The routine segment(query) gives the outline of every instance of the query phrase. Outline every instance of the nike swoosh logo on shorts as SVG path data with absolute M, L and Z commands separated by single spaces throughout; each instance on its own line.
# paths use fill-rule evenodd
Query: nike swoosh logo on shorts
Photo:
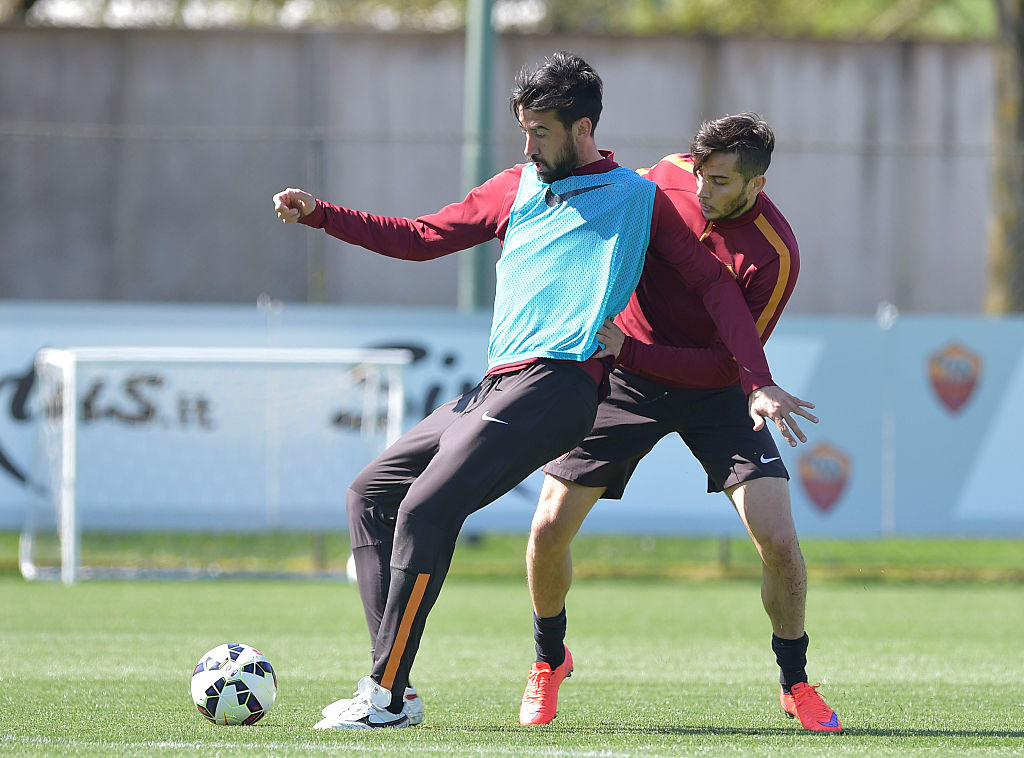
M 498 419 L 491 416 L 489 414 L 487 411 L 484 411 L 482 417 L 484 421 L 494 422 L 507 425 L 509 422 Z
M 762 453 L 760 457 L 760 462 L 763 464 L 767 464 L 776 461 L 780 459 L 780 456 L 770 458 L 766 458 Z

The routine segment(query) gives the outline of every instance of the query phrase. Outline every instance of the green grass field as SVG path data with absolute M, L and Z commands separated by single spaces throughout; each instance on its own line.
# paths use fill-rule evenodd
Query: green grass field
M 577 671 L 563 686 L 558 718 L 549 726 L 523 729 L 516 724 L 518 704 L 533 652 L 528 594 L 519 576 L 505 575 L 522 560 L 521 538 L 459 548 L 455 570 L 429 621 L 413 677 L 428 710 L 422 727 L 369 733 L 323 733 L 310 730 L 324 704 L 349 693 L 370 665 L 365 627 L 355 586 L 326 582 L 85 582 L 69 588 L 49 583 L 27 583 L 7 570 L 0 577 L 0 756 L 253 756 L 347 755 L 570 756 L 1024 755 L 1024 584 L 1013 578 L 1024 562 L 1024 544 L 1011 541 L 904 544 L 905 563 L 880 563 L 861 576 L 855 570 L 833 571 L 841 562 L 811 558 L 821 550 L 843 556 L 857 544 L 804 545 L 813 572 L 807 622 L 811 638 L 809 673 L 847 727 L 843 735 L 811 735 L 780 713 L 768 623 L 760 606 L 757 581 L 745 575 L 748 558 L 738 547 L 725 566 L 739 577 L 708 580 L 660 578 L 637 556 L 630 579 L 583 578 L 569 597 L 569 639 Z M 266 652 L 280 673 L 280 699 L 270 715 L 254 727 L 216 727 L 202 719 L 191 704 L 187 683 L 196 658 L 225 640 L 249 642 Z M 581 542 L 580 562 L 597 564 L 619 549 L 614 540 Z M 706 573 L 722 572 L 719 545 L 704 548 Z M 862 554 L 890 550 L 881 543 L 863 543 Z M 682 542 L 691 559 L 700 545 Z M 905 578 L 918 569 L 928 580 Z M 658 541 L 647 553 L 667 549 Z

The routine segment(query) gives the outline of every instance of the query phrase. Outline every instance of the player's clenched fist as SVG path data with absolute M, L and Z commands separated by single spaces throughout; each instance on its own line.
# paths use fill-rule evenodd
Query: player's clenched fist
M 283 223 L 295 223 L 315 210 L 315 200 L 312 195 L 300 189 L 289 188 L 274 195 L 273 199 L 275 211 Z

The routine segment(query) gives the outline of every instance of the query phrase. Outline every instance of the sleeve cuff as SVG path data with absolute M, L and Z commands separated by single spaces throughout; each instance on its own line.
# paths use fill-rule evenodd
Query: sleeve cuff
M 637 341 L 633 337 L 625 336 L 622 347 L 615 359 L 615 365 L 627 367 L 631 365 L 635 358 L 635 353 Z
M 749 396 L 753 391 L 764 387 L 773 386 L 776 384 L 770 375 L 766 377 L 756 377 L 749 374 L 745 374 L 740 368 L 740 383 L 745 395 Z
M 316 206 L 313 212 L 299 219 L 299 223 L 305 225 L 315 228 L 322 228 L 324 223 L 325 215 L 325 211 L 323 203 L 318 199 L 315 200 Z

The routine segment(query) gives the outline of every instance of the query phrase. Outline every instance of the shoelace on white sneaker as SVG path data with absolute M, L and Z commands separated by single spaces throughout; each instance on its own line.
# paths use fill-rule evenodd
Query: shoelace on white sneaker
M 360 718 L 374 711 L 384 711 L 375 706 L 369 696 L 358 693 L 356 693 L 347 706 L 336 713 L 336 717 L 340 720 L 344 720 L 345 717 L 351 717 Z
M 335 701 L 326 706 L 322 710 L 322 715 L 326 717 L 342 711 L 348 707 L 351 702 L 359 696 L 358 690 L 348 698 L 342 698 Z M 404 697 L 404 704 L 406 708 L 423 710 L 422 702 L 419 698 L 418 694 L 413 688 L 407 688 Z
M 322 710 L 322 714 L 326 717 L 330 714 L 340 713 L 350 707 L 351 703 L 359 697 L 358 691 L 355 691 L 350 698 L 343 698 L 333 702 L 327 706 Z

